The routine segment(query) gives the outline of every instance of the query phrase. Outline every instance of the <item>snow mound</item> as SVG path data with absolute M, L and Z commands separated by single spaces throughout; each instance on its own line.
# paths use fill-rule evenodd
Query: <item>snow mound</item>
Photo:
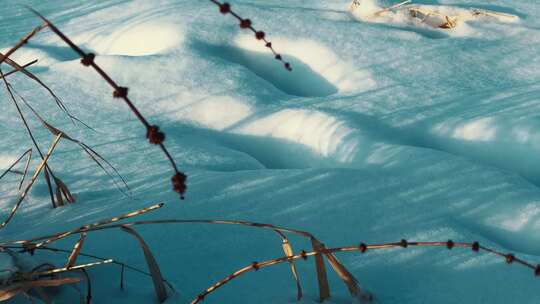
M 280 37 L 273 37 L 271 42 L 278 46 L 278 51 L 284 56 L 285 60 L 289 60 L 292 55 L 291 63 L 293 70 L 288 81 L 293 82 L 298 82 L 311 91 L 316 91 L 321 90 L 321 81 L 315 82 L 305 82 L 306 71 L 308 68 L 319 75 L 338 90 L 341 93 L 347 93 L 355 91 L 364 91 L 372 89 L 376 87 L 376 83 L 369 71 L 358 69 L 353 65 L 339 58 L 330 48 L 316 41 L 304 39 L 292 39 Z M 247 35 L 241 35 L 235 41 L 237 46 L 243 49 L 256 52 L 267 52 L 267 49 L 258 41 Z M 324 89 L 328 92 L 327 96 L 332 93 L 330 89 Z M 301 58 L 301 60 L 293 58 Z
M 114 26 L 98 33 L 90 34 L 83 34 L 76 37 L 78 41 L 82 42 L 99 54 L 104 55 L 115 55 L 140 56 L 160 54 L 176 47 L 183 41 L 183 34 L 180 28 L 176 25 L 165 21 L 155 20 L 131 24 Z
M 321 112 L 298 109 L 286 109 L 268 115 L 238 128 L 237 131 L 242 134 L 262 136 L 283 139 L 309 147 L 322 156 L 331 156 L 340 148 L 342 148 L 343 142 L 353 130 L 346 126 L 346 124 L 331 116 Z

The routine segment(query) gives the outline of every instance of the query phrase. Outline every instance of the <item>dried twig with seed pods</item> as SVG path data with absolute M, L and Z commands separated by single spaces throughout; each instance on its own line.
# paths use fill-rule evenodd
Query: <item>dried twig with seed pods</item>
M 151 125 L 134 104 L 128 97 L 128 88 L 120 86 L 98 65 L 94 62 L 95 54 L 85 52 L 75 44 L 53 24 L 50 21 L 33 9 L 29 8 L 36 15 L 43 20 L 44 24 L 48 27 L 82 58 L 81 62 L 84 66 L 91 67 L 114 89 L 113 97 L 122 99 L 143 125 L 146 129 L 146 136 L 150 143 L 159 146 L 173 167 L 174 173 L 172 178 L 173 190 L 180 194 L 181 199 L 184 199 L 184 194 L 187 188 L 186 183 L 187 176 L 179 170 L 174 160 L 167 149 L 164 144 L 165 138 L 165 133 L 162 132 L 157 125 Z
M 230 3 L 226 2 L 221 3 L 220 1 L 214 0 L 208 0 L 218 6 L 220 13 L 225 14 L 230 14 L 239 21 L 239 26 L 243 29 L 247 29 L 254 33 L 256 39 L 264 42 L 266 47 L 271 50 L 274 55 L 275 59 L 281 62 L 288 71 L 292 71 L 292 68 L 289 62 L 285 62 L 281 54 L 277 53 L 273 47 L 272 43 L 266 38 L 266 34 L 264 31 L 260 31 L 256 29 L 252 26 L 252 21 L 247 18 L 243 18 L 233 11 Z

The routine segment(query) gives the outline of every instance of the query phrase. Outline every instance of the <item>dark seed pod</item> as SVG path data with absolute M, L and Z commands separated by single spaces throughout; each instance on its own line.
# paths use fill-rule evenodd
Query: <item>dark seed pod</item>
M 231 11 L 231 7 L 229 3 L 224 3 L 219 5 L 219 9 L 222 14 L 226 14 L 230 12 Z
M 240 27 L 244 29 L 251 27 L 251 23 L 252 24 L 250 19 L 242 19 L 240 22 Z

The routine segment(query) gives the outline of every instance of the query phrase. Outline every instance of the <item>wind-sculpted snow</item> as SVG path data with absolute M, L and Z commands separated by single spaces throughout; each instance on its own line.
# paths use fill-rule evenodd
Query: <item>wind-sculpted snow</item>
M 137 107 L 167 133 L 166 144 L 176 162 L 189 175 L 188 194 L 182 204 L 170 190 L 169 163 L 155 156 L 155 149 L 144 144 L 145 133 L 96 74 L 80 65 L 79 58 L 51 34 L 43 33 L 11 57 L 21 63 L 39 60 L 29 68 L 48 84 L 77 116 L 97 130 L 93 132 L 73 124 L 57 111 L 45 91 L 18 73 L 9 77 L 11 83 L 46 119 L 89 144 L 119 169 L 131 188 L 131 197 L 124 197 L 94 164 L 73 147 L 61 144 L 51 161 L 78 198 L 77 204 L 53 210 L 49 208 L 47 187 L 40 179 L 13 221 L 0 234 L 0 239 L 20 239 L 61 231 L 163 201 L 168 206 L 142 219 L 184 218 L 215 218 L 265 222 L 309 231 L 331 246 L 394 241 L 402 239 L 476 241 L 540 264 L 540 109 L 539 64 L 535 47 L 540 41 L 540 5 L 532 1 L 424 1 L 420 3 L 459 13 L 471 7 L 518 15 L 518 22 L 472 21 L 452 30 L 435 29 L 408 22 L 395 14 L 376 21 L 348 13 L 348 1 L 255 0 L 230 2 L 272 41 L 274 48 L 293 66 L 288 73 L 261 42 L 241 31 L 233 18 L 224 18 L 209 1 L 29 1 L 86 50 L 97 53 L 96 62 L 122 85 L 127 85 Z M 372 292 L 380 303 L 537 303 L 540 297 L 539 280 L 522 268 L 505 266 L 504 261 L 468 251 L 451 251 L 410 248 L 339 256 L 359 280 L 362 287 Z M 281 241 L 272 234 L 227 227 L 192 226 L 140 228 L 162 269 L 163 275 L 179 291 L 166 303 L 184 303 L 241 265 L 282 256 Z M 280 266 L 245 275 L 204 300 L 210 303 L 293 303 L 296 291 L 288 269 Z M 147 303 L 155 300 L 149 279 L 126 270 L 126 290 L 118 290 L 119 269 L 112 265 L 92 269 L 94 303 Z M 2 90 L 0 104 L 0 172 L 30 146 L 15 111 Z M 86 251 L 144 268 L 144 260 L 134 249 L 136 245 L 117 232 L 97 232 L 87 239 Z M 12 0 L 0 15 L 0 50 L 4 51 L 39 22 Z M 317 283 L 312 260 L 297 263 L 305 295 L 301 303 L 317 303 Z M 0 185 L 0 212 L 7 215 L 16 197 L 19 175 L 7 175 Z M 338 277 L 328 274 L 333 293 L 329 303 L 354 303 Z M 62 265 L 62 255 L 38 252 L 36 258 Z M 63 290 L 56 296 L 64 302 L 79 298 L 75 291 Z M 37 138 L 44 143 L 52 139 L 32 121 Z M 11 258 L 0 255 L 0 270 L 14 267 Z M 295 240 L 294 252 L 309 248 L 309 243 Z M 393 1 L 378 1 L 377 6 L 391 5 Z M 57 246 L 69 248 L 69 241 Z

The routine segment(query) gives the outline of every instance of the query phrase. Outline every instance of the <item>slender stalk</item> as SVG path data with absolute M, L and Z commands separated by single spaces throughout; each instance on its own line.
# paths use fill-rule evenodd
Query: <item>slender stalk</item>
M 312 251 L 308 252 L 304 251 L 291 256 L 286 256 L 261 262 L 254 262 L 247 266 L 241 268 L 217 282 L 202 292 L 190 302 L 194 304 L 201 302 L 209 294 L 217 290 L 234 279 L 242 275 L 251 271 L 256 271 L 261 269 L 293 260 L 306 259 L 311 256 L 322 254 L 326 255 L 331 253 L 350 252 L 360 252 L 364 253 L 368 250 L 379 250 L 395 248 L 420 247 L 444 247 L 451 249 L 455 247 L 460 248 L 471 248 L 474 252 L 483 251 L 489 254 L 505 258 L 507 263 L 517 262 L 526 267 L 533 269 L 536 276 L 540 275 L 540 266 L 534 266 L 530 263 L 518 258 L 511 254 L 507 254 L 482 246 L 477 242 L 471 243 L 465 243 L 461 242 L 455 243 L 451 240 L 444 242 L 409 242 L 402 240 L 401 242 L 377 244 L 364 244 L 353 246 L 344 247 L 326 248 L 321 251 Z
M 28 159 L 26 163 L 24 171 L 20 173 L 23 175 L 19 184 L 19 191 L 21 187 L 27 174 L 27 170 L 32 157 L 32 149 L 28 149 L 4 171 L 5 172 L 0 175 L 0 180 L 6 175 L 10 172 L 14 172 L 12 170 L 24 157 L 28 155 Z
M 24 116 L 20 108 L 10 87 L 10 85 L 7 81 L 0 67 L 0 75 L 10 96 L 12 101 L 15 106 L 20 117 L 30 138 L 34 145 L 41 159 L 44 160 L 44 156 L 33 134 L 27 121 Z M 45 165 L 45 180 L 46 180 L 52 205 L 54 209 L 56 206 L 51 182 L 49 177 L 49 173 L 54 179 L 54 175 L 48 165 Z
M 21 69 L 16 68 L 12 70 L 6 73 L 5 73 L 3 77 L 7 77 L 17 72 L 21 71 Z M 26 68 L 38 62 L 38 60 L 36 59 L 22 66 L 22 68 Z
M 37 168 L 29 183 L 24 190 L 17 201 L 15 205 L 6 219 L 0 225 L 0 229 L 4 228 L 11 220 L 20 206 L 22 202 L 28 193 L 35 182 L 37 178 L 46 165 L 46 164 L 53 152 L 61 138 L 59 134 L 50 146 L 49 150 L 40 164 Z

